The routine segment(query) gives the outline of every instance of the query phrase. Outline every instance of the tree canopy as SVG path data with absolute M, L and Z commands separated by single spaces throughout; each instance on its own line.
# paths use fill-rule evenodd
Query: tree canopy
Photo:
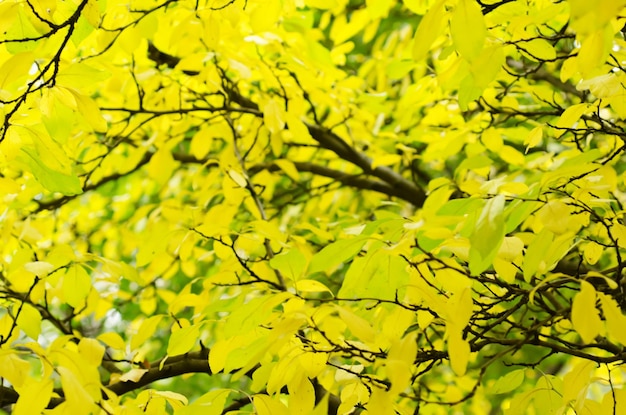
M 624 218 L 626 195 L 626 41 L 626 0 L 105 0 L 2 0 L 0 12 L 0 408 L 10 414 L 335 414 L 626 414 L 623 362 L 626 358 L 626 226 Z

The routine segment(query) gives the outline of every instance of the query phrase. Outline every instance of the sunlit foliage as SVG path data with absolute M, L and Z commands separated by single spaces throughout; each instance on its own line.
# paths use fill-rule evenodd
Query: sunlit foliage
M 626 0 L 157 0 L 2 0 L 0 10 L 0 406 L 10 414 L 353 414 L 626 414 L 623 362 L 626 358 L 626 229 L 623 204 L 626 200 L 626 60 L 624 34 Z

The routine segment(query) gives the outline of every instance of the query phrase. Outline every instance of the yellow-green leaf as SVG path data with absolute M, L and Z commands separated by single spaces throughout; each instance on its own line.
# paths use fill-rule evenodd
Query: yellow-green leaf
M 545 40 L 540 38 L 537 38 L 521 44 L 520 47 L 527 52 L 527 55 L 532 59 L 536 61 L 541 61 L 552 60 L 556 58 L 556 52 L 553 46 Z
M 189 325 L 191 326 L 184 327 L 172 332 L 168 342 L 167 353 L 170 356 L 180 355 L 189 352 L 195 345 L 199 337 L 199 327 L 195 325 Z
M 545 260 L 545 254 L 548 252 L 554 238 L 554 234 L 545 227 L 540 233 L 536 235 L 527 248 L 522 267 L 524 276 L 524 280 L 528 282 L 538 272 L 545 272 L 546 263 Z
M 624 346 L 626 346 L 626 330 L 623 329 L 626 327 L 626 318 L 618 306 L 614 299 L 602 293 L 598 293 L 601 303 L 602 310 L 604 315 L 607 335 L 612 339 L 614 339 Z
M 41 315 L 37 309 L 28 303 L 21 304 L 21 309 L 19 314 L 17 318 L 17 324 L 19 328 L 23 330 L 25 334 L 35 340 L 37 340 L 41 331 L 41 325 L 42 319 Z
M 470 61 L 479 56 L 483 48 L 487 34 L 485 23 L 479 4 L 472 0 L 460 0 L 451 16 L 450 29 L 453 41 L 458 52 L 465 58 Z
M 67 272 L 64 277 L 63 284 L 63 292 L 66 303 L 75 308 L 79 308 L 83 306 L 86 299 L 92 286 L 90 277 L 82 266 L 78 265 L 73 265 Z
M 518 369 L 512 371 L 501 377 L 497 380 L 492 388 L 490 388 L 490 392 L 494 394 L 501 394 L 510 392 L 516 389 L 523 383 L 525 376 L 525 369 Z
M 161 321 L 163 317 L 162 315 L 156 315 L 148 318 L 142 322 L 140 327 L 136 334 L 131 338 L 130 346 L 132 351 L 139 347 L 154 334 L 158 325 Z
M 342 239 L 328 245 L 313 256 L 309 265 L 308 272 L 313 273 L 330 269 L 355 256 L 361 249 L 367 240 L 361 236 L 349 239 Z
M 473 275 L 479 274 L 488 268 L 491 264 L 497 253 L 504 238 L 504 224 L 503 213 L 505 202 L 504 196 L 498 195 L 487 202 L 476 222 L 474 229 L 470 237 L 469 266 Z
M 581 104 L 576 104 L 569 107 L 563 112 L 558 120 L 555 125 L 556 127 L 561 129 L 572 128 L 579 120 L 582 115 L 586 112 L 588 108 L 588 104 L 583 103 Z
M 585 343 L 589 343 L 593 342 L 596 336 L 602 333 L 602 321 L 600 318 L 598 309 L 596 307 L 596 290 L 591 284 L 585 281 L 581 281 L 581 289 L 574 297 L 572 307 L 571 320 L 574 328 Z
M 526 155 L 528 153 L 529 149 L 533 148 L 540 144 L 542 141 L 543 134 L 543 130 L 541 126 L 538 126 L 533 129 L 528 135 L 524 142 L 526 146 L 525 153 Z
M 77 176 L 63 173 L 52 169 L 45 164 L 41 155 L 31 148 L 23 147 L 21 150 L 26 154 L 22 158 L 24 162 L 28 165 L 32 174 L 43 187 L 52 192 L 58 192 L 67 195 L 75 195 L 83 192 L 80 182 Z
M 296 282 L 296 290 L 300 292 L 329 292 L 332 294 L 331 290 L 319 281 L 308 279 L 304 279 Z
M 445 0 L 438 0 L 427 12 L 422 18 L 416 31 L 413 43 L 413 59 L 419 61 L 425 58 L 433 43 L 443 30 L 444 18 L 446 11 L 444 7 Z

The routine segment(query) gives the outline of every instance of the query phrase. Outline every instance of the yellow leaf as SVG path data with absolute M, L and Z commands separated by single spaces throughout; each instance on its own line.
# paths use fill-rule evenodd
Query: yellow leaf
M 270 31 L 274 29 L 281 14 L 282 8 L 280 0 L 268 0 L 254 9 L 250 15 L 250 25 L 254 33 L 255 32 L 259 32 Z
M 448 352 L 451 366 L 453 370 L 458 376 L 462 376 L 465 374 L 469 360 L 470 354 L 470 347 L 468 342 L 462 338 L 462 333 L 458 330 L 450 330 L 448 333 Z
M 78 351 L 80 355 L 84 358 L 86 362 L 94 366 L 99 366 L 101 363 L 105 352 L 105 348 L 98 340 L 91 338 L 82 338 L 78 345 Z
M 210 351 L 209 356 L 208 362 L 212 372 L 217 373 L 223 370 L 225 366 L 228 356 L 237 346 L 237 341 L 232 339 L 228 339 L 224 340 L 218 340 L 213 346 Z
M 521 48 L 526 51 L 528 56 L 533 60 L 537 61 L 541 61 L 552 60 L 556 58 L 556 52 L 553 46 L 545 40 L 540 38 L 536 38 L 521 44 Z
M 15 387 L 18 388 L 23 385 L 25 380 L 30 378 L 31 366 L 29 363 L 19 358 L 17 353 L 12 350 L 0 350 L 0 377 L 4 378 Z
M 118 333 L 112 332 L 109 332 L 101 334 L 96 338 L 98 339 L 113 349 L 120 350 L 124 351 L 126 347 L 126 343 Z
M 313 409 L 315 404 L 315 391 L 311 382 L 304 374 L 300 373 L 291 381 L 287 384 L 289 395 L 289 413 L 292 415 L 309 415 Z
M 558 128 L 572 128 L 579 120 L 582 115 L 586 112 L 588 108 L 588 104 L 582 103 L 580 104 L 576 104 L 569 107 L 563 112 L 558 120 L 555 125 Z
M 81 383 L 79 379 L 73 371 L 65 367 L 61 366 L 56 368 L 56 370 L 60 375 L 61 379 L 61 383 L 66 400 L 69 412 L 72 413 L 86 413 L 97 412 L 98 408 L 95 404 L 92 397 Z
M 493 81 L 494 81 L 501 70 L 505 60 L 503 46 L 495 46 L 486 48 L 481 52 L 479 57 L 473 61 L 470 69 L 476 85 L 481 90 L 485 88 Z
M 578 69 L 584 76 L 590 73 L 604 63 L 611 49 L 613 38 L 612 30 L 610 25 L 605 26 L 607 27 L 600 28 L 589 35 L 581 42 L 582 44 L 577 57 Z
M 620 388 L 611 388 L 611 390 L 607 391 L 602 401 L 601 409 L 595 412 L 591 412 L 594 414 L 621 414 L 626 413 L 626 389 Z
M 88 124 L 97 132 L 106 132 L 108 127 L 106 120 L 104 119 L 96 102 L 91 98 L 85 95 L 83 95 L 75 91 L 71 90 L 72 94 L 74 95 L 78 111 Z
M 46 407 L 52 395 L 53 387 L 53 383 L 52 379 L 46 379 L 39 381 L 31 380 L 22 387 L 16 390 L 19 392 L 19 397 L 13 409 L 12 413 L 15 415 L 31 415 L 40 414 Z
M 505 237 L 500 248 L 498 252 L 498 256 L 511 262 L 515 260 L 522 254 L 524 246 L 523 241 L 519 238 L 514 236 L 512 237 Z
M 572 228 L 572 207 L 564 203 L 560 200 L 552 200 L 547 203 L 537 212 L 537 216 L 545 228 L 549 230 L 556 235 L 562 234 L 568 231 Z
M 251 227 L 257 231 L 261 235 L 271 241 L 277 242 L 283 245 L 286 239 L 286 234 L 277 226 L 272 222 L 264 220 L 258 220 L 256 221 L 250 222 Z
M 563 63 L 559 76 L 561 81 L 565 82 L 574 76 L 578 71 L 578 66 L 577 57 L 572 57 L 567 59 Z
M 212 139 L 211 133 L 208 128 L 200 128 L 200 130 L 194 134 L 191 140 L 190 147 L 190 151 L 193 156 L 198 160 L 202 160 L 206 157 L 210 150 L 213 142 L 213 137 Z
M 566 405 L 572 405 L 577 412 L 580 411 L 582 405 L 586 397 L 586 392 L 587 388 L 591 382 L 591 377 L 595 369 L 595 363 L 587 360 L 581 360 L 563 377 L 563 403 Z
M 188 399 L 184 395 L 177 393 L 169 391 L 157 391 L 159 390 L 153 392 L 155 395 L 160 396 L 165 398 L 170 405 L 176 410 L 185 406 L 188 405 Z
M 585 281 L 581 281 L 581 290 L 575 295 L 572 306 L 571 318 L 572 324 L 574 328 L 582 338 L 583 342 L 590 343 L 594 341 L 595 337 L 601 334 L 602 322 L 600 318 L 598 309 L 596 307 L 596 290 L 591 284 Z
M 336 307 L 342 319 L 346 324 L 351 333 L 363 341 L 368 342 L 373 342 L 376 338 L 376 331 L 372 327 L 366 320 L 347 310 L 341 307 Z
M 101 17 L 99 8 L 97 0 L 88 0 L 87 3 L 82 12 L 82 16 L 89 22 L 89 24 L 95 28 L 99 27 Z
M 299 173 L 295 166 L 293 162 L 285 159 L 281 159 L 274 162 L 283 172 L 285 172 L 290 179 L 297 183 L 299 180 Z
M 37 261 L 33 262 L 29 262 L 24 264 L 24 268 L 28 271 L 36 275 L 41 278 L 47 276 L 49 272 L 51 272 L 55 267 L 51 264 L 47 262 L 43 261 Z
M 263 111 L 264 115 L 264 123 L 271 133 L 276 133 L 282 130 L 285 125 L 283 111 L 277 99 L 270 99 L 266 104 Z
M 411 369 L 414 365 L 414 361 L 417 355 L 417 349 L 416 334 L 414 333 L 408 335 L 401 340 L 394 340 L 389 351 L 386 364 L 388 376 L 391 382 L 390 394 L 398 394 L 410 385 L 412 373 Z
M 224 407 L 231 391 L 227 389 L 217 389 L 204 394 L 188 406 L 175 411 L 177 415 L 195 415 L 199 414 L 206 415 L 221 415 Z
M 479 4 L 472 0 L 460 0 L 455 9 L 452 15 L 450 25 L 451 35 L 457 50 L 464 58 L 470 61 L 479 56 L 483 48 L 487 34 L 485 23 Z
M 626 318 L 618 306 L 614 299 L 602 293 L 598 293 L 601 303 L 601 305 L 605 319 L 606 330 L 607 336 L 619 342 L 622 346 L 626 346 L 626 330 L 623 329 L 626 327 Z
M 617 241 L 618 246 L 622 248 L 626 248 L 626 226 L 625 226 L 620 223 L 616 222 L 611 225 L 610 230 L 612 235 Z
M 497 190 L 501 193 L 505 193 L 515 195 L 521 195 L 529 191 L 528 185 L 522 182 L 509 182 L 501 185 Z
M 158 325 L 161 321 L 163 317 L 162 315 L 155 315 L 157 316 L 152 316 L 146 319 L 142 322 L 140 327 L 136 334 L 132 338 L 130 344 L 131 350 L 135 350 L 139 347 L 153 335 Z
M 500 133 L 495 129 L 490 127 L 484 131 L 481 136 L 481 140 L 484 145 L 490 150 L 497 153 L 501 149 L 503 145 L 503 140 Z
M 502 160 L 512 165 L 517 165 L 517 166 L 525 164 L 525 159 L 523 154 L 514 148 L 505 144 L 501 149 L 498 154 Z
M 172 332 L 172 333 L 169 339 L 167 351 L 168 356 L 182 355 L 190 351 L 197 342 L 199 335 L 199 327 L 195 325 L 184 327 Z
M 499 277 L 503 280 L 508 283 L 513 283 L 517 274 L 519 270 L 512 262 L 496 257 L 493 262 L 493 267 Z
M 527 154 L 529 149 L 533 148 L 540 144 L 542 141 L 543 134 L 543 130 L 541 126 L 540 126 L 533 128 L 525 140 L 524 143 L 526 145 L 525 154 Z
M 118 379 L 119 382 L 138 382 L 148 370 L 146 369 L 141 369 L 135 368 L 121 375 Z
M 256 394 L 253 398 L 253 405 L 257 415 L 290 415 L 288 408 L 281 402 L 266 395 Z
M 435 3 L 422 18 L 416 31 L 413 43 L 413 59 L 419 61 L 425 58 L 432 45 L 435 40 L 442 32 L 444 23 L 444 18 L 446 11 L 444 7 L 445 0 L 440 0 Z
M 402 160 L 402 156 L 397 154 L 385 154 L 373 157 L 371 168 L 374 169 L 379 166 L 389 166 L 398 163 Z
M 622 85 L 624 81 L 623 76 L 619 76 L 613 73 L 607 73 L 609 74 L 604 74 L 582 81 L 576 85 L 576 89 L 580 91 L 588 90 L 597 98 L 606 98 L 618 95 L 623 99 L 624 95 L 624 89 Z
M 293 139 L 299 142 L 304 142 L 308 141 L 311 137 L 308 128 L 305 123 L 300 120 L 298 116 L 288 113 L 285 116 L 288 127 L 293 137 Z
M 23 303 L 19 314 L 17 318 L 17 324 L 19 328 L 23 330 L 25 334 L 32 338 L 32 339 L 37 340 L 41 331 L 41 326 L 42 318 L 39 312 L 36 308 L 31 305 L 27 303 Z
M 242 188 L 246 188 L 248 183 L 246 178 L 243 174 L 233 169 L 228 170 L 228 174 L 233 181 Z
M 5 89 L 13 83 L 18 81 L 27 76 L 34 62 L 34 56 L 32 52 L 23 52 L 12 56 L 4 62 L 0 68 L 0 90 Z
M 82 266 L 78 265 L 74 265 L 66 273 L 63 280 L 63 294 L 66 303 L 75 308 L 79 308 L 83 306 L 91 288 L 92 283 L 90 277 Z
M 152 156 L 146 167 L 149 176 L 162 186 L 166 184 L 170 179 L 177 165 L 177 164 L 170 152 L 170 151 L 165 148 L 160 148 Z
M 583 254 L 585 261 L 591 265 L 596 264 L 599 259 L 604 251 L 603 247 L 595 242 L 591 241 L 584 245 Z
M 331 290 L 319 281 L 308 279 L 304 279 L 296 282 L 296 290 L 300 292 L 328 292 L 332 294 Z
M 471 288 L 467 287 L 453 295 L 447 303 L 446 326 L 452 328 L 457 331 L 462 331 L 467 325 L 473 313 L 472 314 L 473 307 L 472 292 Z
M 305 352 L 298 355 L 298 359 L 299 363 L 302 367 L 309 378 L 313 378 L 317 376 L 325 369 L 327 361 L 328 356 L 323 353 L 315 353 Z
M 390 393 L 379 388 L 373 387 L 370 396 L 368 403 L 365 405 L 367 409 L 369 415 L 395 415 L 396 413 L 394 409 L 393 400 Z

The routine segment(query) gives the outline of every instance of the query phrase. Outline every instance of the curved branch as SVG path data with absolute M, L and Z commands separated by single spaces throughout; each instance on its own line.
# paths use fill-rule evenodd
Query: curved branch
M 369 179 L 358 175 L 353 175 L 309 162 L 292 162 L 299 172 L 308 172 L 333 179 L 342 184 L 362 190 L 369 190 L 384 194 L 391 197 L 396 197 L 405 200 L 406 194 L 399 189 L 382 181 Z M 266 170 L 272 172 L 276 171 L 280 169 L 275 163 L 265 163 L 254 166 L 249 169 L 249 173 L 254 174 L 262 170 Z M 415 202 L 420 202 L 416 198 Z M 412 200 L 406 200 L 412 202 Z

